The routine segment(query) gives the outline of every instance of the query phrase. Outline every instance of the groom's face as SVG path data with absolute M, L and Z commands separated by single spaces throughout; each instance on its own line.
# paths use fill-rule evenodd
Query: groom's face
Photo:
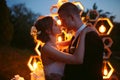
M 52 32 L 55 36 L 56 35 L 61 33 L 61 31 L 55 20 L 53 21 Z
M 71 17 L 72 16 L 68 16 L 63 13 L 60 13 L 59 16 L 60 19 L 63 27 L 67 28 L 67 30 L 69 30 L 73 29 L 73 25 L 74 25 L 72 20 Z

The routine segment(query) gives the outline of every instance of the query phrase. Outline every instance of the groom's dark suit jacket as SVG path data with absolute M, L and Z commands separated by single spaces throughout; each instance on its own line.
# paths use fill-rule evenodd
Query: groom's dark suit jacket
M 102 40 L 98 34 L 96 32 L 92 31 L 90 33 L 89 31 L 86 35 L 85 40 L 85 49 L 84 56 L 84 60 L 83 64 L 66 64 L 64 74 L 64 76 L 62 80 L 103 80 L 102 77 L 102 68 L 103 56 L 104 46 Z M 77 38 L 74 43 L 74 44 L 69 47 L 74 46 L 76 49 L 77 42 L 79 41 L 78 38 Z M 72 50 L 70 50 L 69 53 L 73 54 L 74 51 Z

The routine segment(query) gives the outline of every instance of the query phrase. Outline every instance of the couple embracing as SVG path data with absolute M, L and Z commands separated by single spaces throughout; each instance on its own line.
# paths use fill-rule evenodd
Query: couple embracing
M 89 80 L 103 80 L 102 77 L 102 66 L 103 56 L 104 46 L 102 40 L 99 35 L 93 27 L 83 24 L 82 19 L 81 21 L 81 16 L 79 15 L 80 11 L 77 7 L 77 6 L 69 2 L 66 2 L 59 8 L 58 13 L 60 19 L 62 23 L 62 26 L 66 28 L 69 32 L 69 30 L 73 30 L 75 32 L 74 37 L 74 39 L 66 43 L 69 45 L 69 52 L 64 52 L 57 50 L 59 49 L 59 45 L 56 42 L 56 36 L 61 32 L 60 29 L 61 27 L 57 25 L 56 21 L 51 17 L 50 16 L 46 16 L 37 20 L 34 25 L 39 33 L 38 35 L 37 33 L 37 39 L 45 43 L 46 44 L 42 46 L 40 50 L 42 54 L 43 55 L 41 55 L 44 67 L 45 75 L 46 80 Z

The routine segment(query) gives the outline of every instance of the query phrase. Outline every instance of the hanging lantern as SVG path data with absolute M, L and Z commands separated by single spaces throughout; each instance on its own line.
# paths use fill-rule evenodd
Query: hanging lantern
M 104 48 L 103 59 L 109 59 L 112 53 L 110 49 L 108 48 L 110 47 L 106 47 Z
M 89 21 L 96 21 L 98 19 L 99 15 L 99 13 L 95 10 L 89 10 L 89 12 L 87 14 Z
M 107 18 L 99 18 L 95 23 L 94 25 L 97 30 L 98 31 L 100 35 L 105 36 L 105 35 L 109 35 L 112 29 L 113 29 L 113 25 L 109 19 Z
M 109 37 L 105 37 L 102 39 L 105 47 L 111 47 L 113 43 L 112 39 Z
M 31 71 L 35 71 L 37 69 L 41 67 L 38 67 L 40 64 L 42 69 L 43 65 L 42 64 L 41 62 L 42 62 L 40 58 L 40 56 L 31 56 L 28 62 L 28 67 L 29 67 Z
M 45 80 L 45 76 L 43 66 L 42 61 L 40 57 L 41 56 L 31 56 L 29 60 L 27 66 L 28 64 L 28 66 L 31 71 L 31 80 Z
M 103 79 L 109 79 L 111 76 L 114 70 L 114 69 L 110 63 L 109 61 L 104 60 L 103 63 Z

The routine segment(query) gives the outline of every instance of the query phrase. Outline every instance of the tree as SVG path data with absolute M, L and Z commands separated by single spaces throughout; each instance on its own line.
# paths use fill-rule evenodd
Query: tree
M 116 51 L 120 52 L 120 23 L 116 22 L 114 22 L 114 27 L 110 35 L 110 36 L 112 39 L 114 43 L 113 44 L 111 48 L 112 51 Z
M 112 22 L 115 18 L 116 17 L 110 14 L 112 13 L 108 12 L 104 12 L 102 9 L 98 10 L 98 7 L 95 2 L 93 5 L 93 10 L 97 10 L 99 14 L 99 17 L 108 17 Z
M 4 0 L 0 0 L 0 45 L 9 45 L 12 39 L 13 31 L 13 26 L 11 22 L 10 21 L 10 12 L 6 4 L 6 1 Z
M 32 12 L 32 11 L 27 8 L 26 8 L 25 4 L 18 4 L 16 5 L 15 5 L 10 8 L 11 10 L 11 20 L 14 26 L 14 33 L 12 43 L 13 46 L 21 48 L 31 48 L 32 47 L 34 42 L 30 34 L 30 31 L 31 27 L 38 16 L 39 15 Z
M 113 22 L 114 18 L 115 20 L 115 15 L 111 15 L 111 13 L 109 12 L 104 12 L 102 9 L 98 10 L 98 7 L 96 3 L 94 3 L 92 9 L 93 10 L 95 10 L 99 13 L 99 17 L 103 17 L 103 18 L 107 17 L 108 18 Z M 89 11 L 89 10 L 88 8 L 86 12 L 83 12 L 82 16 L 86 17 L 88 16 L 86 16 Z

